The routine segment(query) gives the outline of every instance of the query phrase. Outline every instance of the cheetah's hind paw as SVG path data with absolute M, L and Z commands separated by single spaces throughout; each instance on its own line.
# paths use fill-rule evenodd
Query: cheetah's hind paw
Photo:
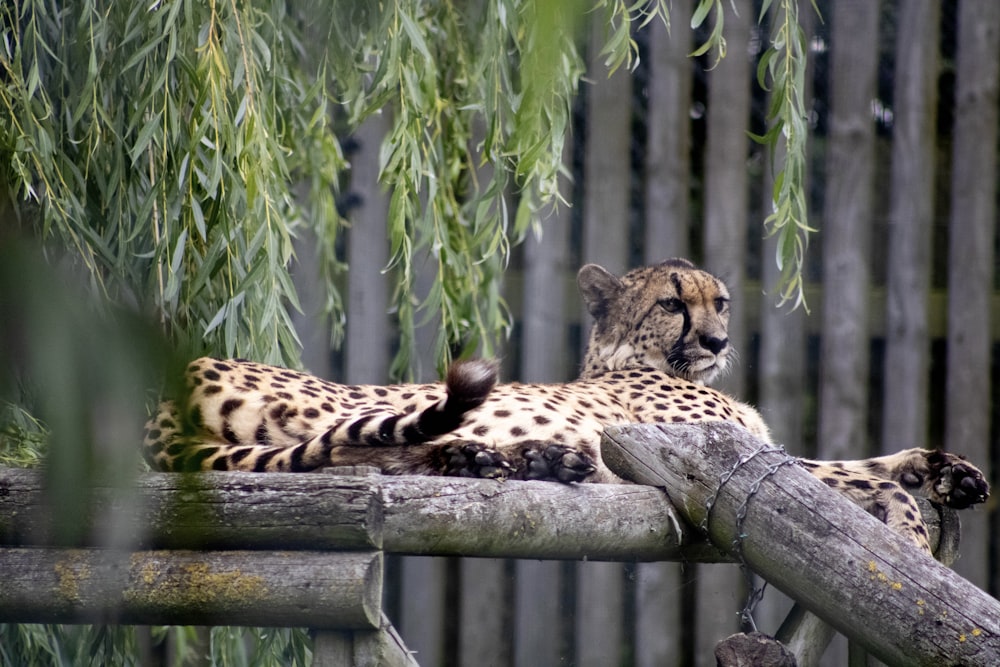
M 559 481 L 565 483 L 580 482 L 595 471 L 596 467 L 591 457 L 583 452 L 566 446 L 542 443 L 538 443 L 523 450 L 524 462 L 524 467 L 519 476 L 524 479 L 531 480 Z

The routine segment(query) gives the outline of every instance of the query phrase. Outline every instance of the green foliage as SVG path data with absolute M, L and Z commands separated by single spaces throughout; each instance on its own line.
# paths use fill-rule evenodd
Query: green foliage
M 120 627 L 28 624 L 0 624 L 0 665 L 75 667 L 82 665 L 113 665 L 123 667 L 142 664 L 140 645 L 144 643 L 152 649 L 156 647 L 170 658 L 165 664 L 171 667 L 202 663 L 211 667 L 307 667 L 312 664 L 311 642 L 305 630 L 284 628 L 272 629 L 216 627 L 207 632 L 207 643 L 201 656 L 200 645 L 206 641 L 199 630 L 189 627 L 154 627 L 147 630 L 131 626 Z M 148 632 L 144 642 L 139 638 L 143 632 Z
M 725 13 L 723 6 L 723 0 L 699 0 L 692 16 L 690 25 L 692 29 L 697 29 L 703 25 L 710 15 L 714 15 L 714 20 L 710 34 L 705 41 L 692 52 L 690 56 L 697 57 L 710 52 L 714 53 L 713 65 L 726 56 L 727 45 L 723 34 Z M 734 2 L 732 11 L 737 11 Z
M 768 234 L 777 236 L 776 262 L 781 274 L 779 286 L 781 304 L 791 302 L 794 307 L 803 306 L 808 310 L 804 294 L 803 270 L 809 233 L 815 231 L 808 224 L 806 190 L 808 125 L 805 95 L 805 79 L 807 67 L 806 38 L 799 24 L 797 0 L 781 0 L 773 30 L 772 45 L 763 55 L 757 69 L 758 83 L 766 89 L 770 80 L 771 103 L 767 116 L 772 125 L 763 136 L 752 135 L 756 141 L 774 146 L 783 138 L 783 167 L 775 176 L 772 195 L 773 209 L 764 222 Z M 773 0 L 764 0 L 761 13 L 762 20 Z
M 49 432 L 45 426 L 24 407 L 23 401 L 13 402 L 8 400 L 0 403 L 0 466 L 13 467 L 36 467 L 42 464 L 46 455 Z
M 330 115 L 322 79 L 304 63 L 294 24 L 283 3 L 194 2 L 117 3 L 106 0 L 80 0 L 63 7 L 39 0 L 18 0 L 0 7 L 0 69 L 5 84 L 0 89 L 0 181 L 23 219 L 73 254 L 87 270 L 94 286 L 112 298 L 157 314 L 170 337 L 220 354 L 250 356 L 276 362 L 295 362 L 299 345 L 287 310 L 298 305 L 288 272 L 292 234 L 304 220 L 321 227 L 326 236 L 339 224 L 333 203 L 337 173 L 344 163 L 329 124 Z M 301 181 L 309 187 L 307 201 L 302 203 L 293 188 Z
M 391 113 L 393 125 L 380 153 L 381 180 L 390 193 L 388 232 L 396 284 L 395 306 L 400 322 L 401 345 L 392 370 L 394 377 L 406 375 L 414 357 L 415 325 L 434 316 L 441 318 L 435 354 L 440 368 L 454 352 L 492 355 L 496 339 L 506 335 L 511 322 L 499 291 L 500 276 L 512 244 L 520 241 L 537 218 L 538 208 L 559 202 L 558 181 L 574 96 L 584 69 L 579 45 L 590 1 L 543 2 L 512 0 L 482 3 L 452 3 L 399 0 L 384 3 L 379 11 L 369 4 L 336 4 L 324 41 L 331 45 L 330 60 L 337 97 L 345 102 L 348 126 L 355 126 L 371 113 Z M 662 0 L 635 4 L 606 0 L 597 4 L 609 29 L 604 54 L 611 69 L 635 61 L 636 46 L 630 37 L 635 23 L 666 15 Z M 435 278 L 427 295 L 416 295 L 414 266 L 427 261 L 434 267 Z

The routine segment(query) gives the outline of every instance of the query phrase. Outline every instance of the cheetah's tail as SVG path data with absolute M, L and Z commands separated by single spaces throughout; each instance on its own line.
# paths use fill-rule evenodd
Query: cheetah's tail
M 449 433 L 459 427 L 467 413 L 481 405 L 497 382 L 497 364 L 491 360 L 475 360 L 455 362 L 450 366 L 445 381 L 447 395 L 432 406 L 417 413 L 385 416 L 381 414 L 366 416 L 332 430 L 325 439 L 327 444 L 394 446 L 419 444 Z

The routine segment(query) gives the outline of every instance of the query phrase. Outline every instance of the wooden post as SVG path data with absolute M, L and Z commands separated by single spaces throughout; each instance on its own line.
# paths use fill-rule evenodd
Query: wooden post
M 601 456 L 615 473 L 642 483 L 664 487 L 680 514 L 695 527 L 704 525 L 713 544 L 744 560 L 753 570 L 890 665 L 995 665 L 1000 652 L 1000 602 L 915 548 L 913 544 L 832 491 L 777 448 L 767 446 L 736 425 L 723 423 L 681 426 L 640 425 L 608 428 Z

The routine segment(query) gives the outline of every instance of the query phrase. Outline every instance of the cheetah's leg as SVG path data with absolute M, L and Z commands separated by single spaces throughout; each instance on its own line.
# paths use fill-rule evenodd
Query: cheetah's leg
M 908 492 L 956 509 L 963 509 L 985 501 L 989 496 L 989 487 L 984 474 L 962 457 L 948 452 L 915 448 L 884 456 L 862 460 L 830 462 L 803 461 L 803 465 L 812 470 L 820 466 L 827 468 L 830 475 L 842 477 L 846 474 L 864 474 L 897 482 Z
M 877 518 L 890 528 L 912 540 L 919 548 L 928 553 L 932 553 L 929 545 L 927 528 L 915 499 L 897 482 L 870 474 L 872 473 L 844 469 L 843 462 L 833 462 L 801 461 L 802 465 L 822 481 Z

